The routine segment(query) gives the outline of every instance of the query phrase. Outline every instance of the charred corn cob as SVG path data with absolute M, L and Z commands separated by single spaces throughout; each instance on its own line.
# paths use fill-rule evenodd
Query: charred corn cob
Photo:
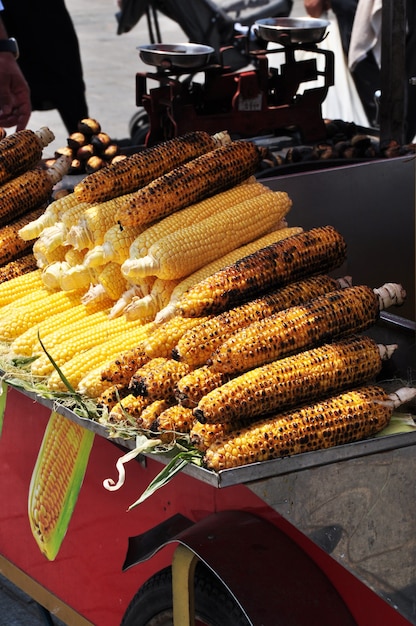
M 106 364 L 101 370 L 100 374 L 102 381 L 107 381 L 111 384 L 122 384 L 127 386 L 133 374 L 141 367 L 150 360 L 145 352 L 142 343 L 128 350 L 124 351 L 114 359 Z
M 200 316 L 224 311 L 264 293 L 272 287 L 276 288 L 314 274 L 326 273 L 341 265 L 346 256 L 346 244 L 342 236 L 330 225 L 297 234 L 265 247 L 216 272 L 188 289 L 178 302 L 177 309 L 183 316 Z
M 153 401 L 144 408 L 141 413 L 140 420 L 140 428 L 150 431 L 155 421 L 161 413 L 170 407 L 169 402 L 165 399 L 159 399 Z
M 10 356 L 32 356 L 42 354 L 42 350 L 38 338 L 39 335 L 43 340 L 48 337 L 57 337 L 59 331 L 62 343 L 68 339 L 71 332 L 75 334 L 82 329 L 82 320 L 100 311 L 104 312 L 108 312 L 110 304 L 110 300 L 97 301 L 88 306 L 81 304 L 75 305 L 68 310 L 63 311 L 49 315 L 44 320 L 28 329 L 17 337 L 10 345 Z
M 68 169 L 68 160 L 64 157 L 60 157 L 49 170 L 35 169 L 29 170 L 7 182 L 0 186 L 0 202 L 1 206 L 0 217 L 0 225 L 3 225 L 32 209 L 41 205 L 49 200 L 54 185 L 61 179 Z
M 115 320 L 110 320 L 106 311 L 100 311 L 88 316 L 74 324 L 64 327 L 63 331 L 57 331 L 41 339 L 46 349 L 53 358 L 58 367 L 62 366 L 79 352 L 84 352 L 108 340 L 137 327 L 135 323 L 129 323 L 123 318 L 118 318 Z M 31 364 L 31 371 L 34 376 L 44 377 L 53 372 L 53 366 L 46 354 L 42 354 Z
M 291 208 L 291 201 L 286 193 L 270 191 L 215 213 L 214 215 L 164 237 L 151 246 L 146 256 L 138 259 L 129 259 L 123 263 L 122 270 L 125 276 L 131 280 L 149 275 L 153 275 L 167 280 L 183 278 L 212 261 L 272 230 Z
M 191 371 L 185 375 L 177 382 L 175 396 L 179 404 L 188 408 L 195 408 L 203 396 L 207 395 L 210 391 L 222 385 L 229 380 L 229 376 L 221 372 L 217 372 L 213 370 L 208 366 L 203 366 Z
M 42 156 L 43 148 L 54 140 L 54 135 L 50 129 L 46 127 L 42 127 L 37 131 L 33 131 L 29 129 L 20 130 L 5 137 L 0 141 L 0 185 L 16 177 L 39 164 Z
M 208 318 L 190 318 L 186 320 L 179 317 L 174 317 L 163 324 L 157 326 L 153 332 L 145 339 L 144 344 L 145 351 L 149 358 L 162 357 L 171 358 L 173 349 L 184 332 L 189 329 L 207 319 Z
M 387 359 L 397 346 L 379 346 L 369 337 L 353 337 L 331 343 L 298 353 L 254 369 L 236 377 L 210 392 L 202 398 L 194 411 L 195 417 L 201 422 L 206 423 L 231 422 L 236 419 L 255 418 L 272 412 L 281 410 L 336 393 L 345 389 L 369 382 L 380 373 L 382 365 L 382 358 Z
M 185 332 L 178 342 L 173 351 L 173 357 L 189 365 L 194 368 L 202 366 L 219 346 L 235 332 L 255 321 L 268 317 L 278 311 L 306 302 L 312 298 L 326 293 L 338 287 L 338 281 L 326 275 L 317 275 L 289 284 L 239 306 L 211 318 L 205 322 Z
M 243 419 L 230 422 L 207 423 L 203 424 L 195 419 L 189 434 L 189 443 L 198 450 L 203 453 L 217 440 L 228 437 L 227 435 L 233 436 L 235 433 L 248 426 L 253 421 Z
M 226 141 L 225 135 L 219 136 L 211 136 L 204 132 L 195 131 L 167 141 L 141 151 L 105 168 L 105 171 L 100 171 L 89 175 L 82 181 L 75 186 L 74 192 L 80 201 L 95 202 L 105 201 L 139 189 L 170 170 L 174 167 L 210 150 L 217 146 L 219 142 Z
M 23 254 L 30 251 L 31 247 L 30 243 L 23 240 L 19 237 L 18 232 L 22 225 L 26 224 L 32 217 L 41 215 L 43 211 L 43 207 L 41 207 L 30 211 L 30 212 L 10 221 L 8 224 L 0 226 L 0 267 L 16 259 Z
M 401 403 L 397 394 L 387 395 L 381 387 L 371 385 L 347 391 L 312 404 L 302 406 L 291 411 L 269 417 L 239 431 L 235 431 L 214 442 L 205 453 L 204 462 L 209 469 L 217 471 L 260 461 L 289 456 L 300 453 L 358 441 L 372 436 L 381 430 L 386 426 L 397 403 Z
M 177 286 L 173 290 L 168 304 L 156 314 L 155 320 L 157 324 L 165 322 L 175 315 L 178 302 L 186 291 L 209 276 L 235 262 L 239 259 L 264 247 L 298 233 L 302 232 L 302 228 L 298 227 L 294 227 L 288 228 L 284 227 L 270 233 L 245 245 L 240 247 L 204 266 L 187 277 L 179 281 Z
M 195 420 L 191 409 L 178 405 L 174 405 L 164 410 L 157 418 L 156 418 L 151 426 L 152 431 L 157 432 L 158 436 L 164 443 L 172 441 L 178 438 L 178 435 L 189 434 Z
M 59 218 L 59 214 L 71 207 L 80 204 L 74 193 L 71 193 L 58 199 L 53 200 L 47 207 L 44 212 L 40 217 L 26 225 L 19 231 L 19 235 L 22 239 L 29 240 L 33 240 L 40 236 L 45 228 L 53 225 Z
M 185 375 L 189 372 L 189 367 L 176 361 L 160 357 L 151 360 L 134 373 L 130 380 L 129 387 L 134 396 L 144 396 L 154 400 L 164 399 L 170 402 L 175 401 L 175 395 L 176 383 Z
M 98 408 L 105 409 L 109 413 L 113 407 L 119 403 L 121 399 L 129 395 L 129 391 L 128 386 L 121 384 L 114 384 L 102 391 L 102 393 L 97 397 L 96 402 Z
M 136 192 L 135 197 L 123 206 L 117 213 L 116 217 L 122 226 L 148 224 L 214 194 L 232 187 L 242 182 L 256 172 L 262 157 L 262 151 L 253 142 L 236 142 L 217 148 L 180 166 L 158 178 Z
M 130 259 L 137 259 L 146 256 L 151 246 L 161 239 L 181 229 L 192 225 L 214 215 L 221 210 L 231 207 L 244 201 L 257 196 L 269 190 L 265 185 L 255 182 L 233 186 L 227 190 L 216 194 L 201 201 L 184 208 L 166 217 L 143 229 L 141 233 L 137 236 L 130 246 L 129 255 Z
M 19 257 L 14 260 L 7 263 L 0 268 L 0 284 L 22 275 L 35 271 L 37 268 L 36 260 L 31 251 Z
M 120 354 L 121 350 L 126 350 L 136 345 L 145 338 L 153 326 L 153 324 L 145 325 L 134 325 L 128 330 L 122 333 L 118 333 L 113 337 L 74 356 L 61 367 L 62 372 L 71 386 L 76 389 L 82 379 L 91 371 L 103 366 L 110 360 L 114 359 Z M 55 370 L 50 376 L 47 382 L 48 387 L 52 390 L 65 391 L 66 387 Z
M 111 423 L 127 422 L 131 425 L 139 429 L 143 428 L 143 421 L 141 417 L 143 411 L 152 401 L 151 399 L 141 396 L 137 397 L 132 394 L 123 397 L 123 398 L 112 407 L 109 413 L 108 420 Z
M 29 490 L 28 511 L 31 530 L 40 550 L 50 561 L 54 560 L 58 553 L 67 530 L 84 476 L 94 438 L 94 433 L 58 414 L 53 412 L 50 417 L 47 425 L 32 476 Z
M 388 299 L 381 301 L 376 290 L 363 285 L 333 291 L 313 299 L 302 305 L 295 306 L 253 323 L 230 336 L 211 356 L 209 360 L 213 369 L 234 374 L 245 371 L 282 357 L 336 338 L 363 331 L 375 324 L 379 316 L 380 309 L 391 305 L 394 301 Z M 396 285 L 399 296 L 402 290 L 401 285 Z
M 0 316 L 1 314 L 1 307 L 17 300 L 21 296 L 36 289 L 42 288 L 41 270 L 36 269 L 20 276 L 19 275 L 0 284 Z
M 13 311 L 13 315 L 0 318 L 0 341 L 10 342 L 28 329 L 48 317 L 51 311 L 57 313 L 61 311 L 68 310 L 80 302 L 80 292 L 74 292 L 69 293 L 63 292 L 56 292 L 50 293 L 45 288 L 43 298 L 36 300 L 36 307 L 32 304 L 16 307 Z

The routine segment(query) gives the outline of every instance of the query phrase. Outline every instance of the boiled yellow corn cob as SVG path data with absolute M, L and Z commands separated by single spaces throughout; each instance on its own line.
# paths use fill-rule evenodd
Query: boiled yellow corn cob
M 347 391 L 315 403 L 302 406 L 291 411 L 269 417 L 239 431 L 234 432 L 214 442 L 205 453 L 204 462 L 209 469 L 217 471 L 247 464 L 345 444 L 371 437 L 386 426 L 397 403 L 397 393 L 389 395 L 379 386 L 368 385 L 357 389 Z
M 86 248 L 91 250 L 95 246 L 103 243 L 106 232 L 110 228 L 116 223 L 115 215 L 117 210 L 133 196 L 133 194 L 128 194 L 111 199 L 108 201 L 90 206 L 84 210 L 77 223 L 73 224 L 69 229 L 65 241 L 76 249 L 82 249 Z
M 174 360 L 161 357 L 153 359 L 145 364 L 134 373 L 130 380 L 129 387 L 134 396 L 144 396 L 154 400 L 164 399 L 170 402 L 175 401 L 175 395 L 176 383 L 185 375 L 189 372 L 189 367 Z
M 131 300 L 127 305 L 123 311 L 126 319 L 130 320 L 139 319 L 144 322 L 154 320 L 158 311 L 168 304 L 173 290 L 178 285 L 178 280 L 166 280 L 157 278 L 154 282 L 150 293 L 143 297 L 133 296 Z
M 19 257 L 14 260 L 7 263 L 0 268 L 0 284 L 22 275 L 35 271 L 37 268 L 36 260 L 31 251 Z
M 39 335 L 43 342 L 48 337 L 58 337 L 58 332 L 63 343 L 69 338 L 71 332 L 75 333 L 82 330 L 82 320 L 100 311 L 104 312 L 103 319 L 108 312 L 111 301 L 103 299 L 100 301 L 96 301 L 88 306 L 81 304 L 75 305 L 68 310 L 65 310 L 58 313 L 52 313 L 39 323 L 31 327 L 17 337 L 10 345 L 10 356 L 31 356 L 43 354 L 38 338 Z
M 142 226 L 137 226 L 122 228 L 119 224 L 115 224 L 106 231 L 102 245 L 97 245 L 86 253 L 84 262 L 87 267 L 95 267 L 111 261 L 117 262 L 121 265 L 129 256 L 130 247 L 138 236 L 143 230 Z
M 50 561 L 54 560 L 58 553 L 67 530 L 77 499 L 78 493 L 82 484 L 94 438 L 94 433 L 58 414 L 53 412 L 49 418 L 30 483 L 28 503 L 28 511 L 30 526 L 34 537 L 41 551 Z
M 67 247 L 65 254 L 65 260 L 68 265 L 72 267 L 79 264 L 83 263 L 85 258 L 86 250 L 76 250 L 71 247 Z
M 115 302 L 119 299 L 126 290 L 128 285 L 124 277 L 121 272 L 121 268 L 119 264 L 114 262 L 108 262 L 101 270 L 98 275 L 98 282 L 103 288 L 106 294 Z M 152 321 L 154 317 L 152 317 L 145 321 Z M 135 318 L 125 318 L 131 320 Z
M 163 324 L 157 326 L 155 330 L 145 339 L 144 344 L 145 351 L 149 358 L 162 357 L 171 358 L 173 349 L 184 332 L 189 329 L 207 319 L 208 318 L 195 318 L 183 319 L 179 317 L 172 318 Z
M 115 384 L 103 390 L 101 394 L 97 397 L 96 402 L 98 408 L 105 409 L 109 413 L 113 407 L 114 407 L 119 403 L 121 399 L 129 395 L 130 393 L 128 387 L 122 384 Z
M 129 259 L 123 263 L 122 270 L 125 276 L 131 280 L 149 275 L 153 275 L 167 280 L 183 278 L 212 261 L 274 229 L 291 208 L 291 201 L 287 193 L 269 191 L 215 213 L 214 215 L 164 237 L 151 246 L 146 256 L 138 259 Z
M 284 227 L 278 229 L 243 246 L 239 247 L 225 255 L 204 266 L 179 282 L 172 292 L 169 303 L 160 311 L 156 315 L 155 319 L 156 323 L 162 323 L 168 320 L 177 313 L 177 304 L 188 289 L 197 284 L 203 280 L 242 258 L 259 250 L 264 247 L 293 235 L 303 232 L 302 227 Z
M 79 204 L 79 202 L 74 193 L 72 193 L 58 199 L 53 200 L 46 208 L 44 212 L 40 217 L 26 225 L 19 231 L 19 235 L 22 239 L 29 240 L 33 240 L 40 236 L 45 228 L 53 225 L 59 218 L 59 214 L 71 207 Z
M 115 320 L 109 320 L 107 311 L 98 311 L 78 321 L 75 325 L 71 324 L 41 339 L 46 349 L 53 358 L 58 367 L 62 366 L 74 356 L 80 352 L 84 352 L 108 340 L 137 327 L 136 323 L 126 321 L 123 317 Z M 34 376 L 42 377 L 47 376 L 53 372 L 53 366 L 46 354 L 41 354 L 31 365 L 31 371 Z
M 21 276 L 17 276 L 8 280 L 4 283 L 0 283 L 0 316 L 1 314 L 1 307 L 16 301 L 19 297 L 31 292 L 36 289 L 42 288 L 42 284 L 41 271 L 37 269 Z
M 132 302 L 133 298 L 143 298 L 150 294 L 152 288 L 155 281 L 155 277 L 147 277 L 135 283 L 128 287 L 128 288 L 114 304 L 110 313 L 110 317 L 117 317 L 122 314 L 123 314 L 127 306 Z
M 44 270 L 50 265 L 56 263 L 60 264 L 64 262 L 65 258 L 66 250 L 64 246 L 58 246 L 51 250 L 49 248 L 41 238 L 39 238 L 34 242 L 33 246 L 32 251 L 37 263 L 37 265 L 40 269 Z M 57 284 L 55 279 L 54 283 Z
M 38 165 L 41 159 L 43 148 L 54 140 L 54 135 L 50 129 L 46 127 L 42 127 L 37 131 L 26 129 L 15 132 L 1 139 L 0 144 L 0 185 L 18 176 L 24 172 Z
M 310 349 L 264 365 L 236 377 L 210 392 L 201 399 L 194 411 L 195 417 L 201 422 L 206 423 L 231 422 L 236 419 L 255 418 L 272 412 L 281 410 L 336 393 L 345 389 L 366 383 L 375 378 L 381 370 L 382 360 L 390 357 L 396 346 L 379 346 L 367 336 L 353 337 Z
M 234 186 L 227 190 L 216 194 L 201 201 L 186 207 L 166 217 L 143 229 L 131 244 L 128 256 L 132 259 L 144 257 L 148 252 L 152 245 L 164 237 L 173 233 L 181 229 L 192 225 L 214 215 L 219 211 L 230 207 L 268 191 L 267 187 L 261 183 L 253 182 Z
M 195 131 L 167 141 L 141 151 L 105 168 L 105 172 L 101 171 L 89 175 L 82 181 L 75 186 L 74 192 L 80 201 L 95 202 L 101 202 L 137 190 L 168 171 L 172 168 L 212 149 L 220 142 L 227 140 L 225 136 L 211 136 L 204 132 Z
M 29 213 L 21 215 L 15 219 L 11 220 L 8 224 L 0 226 L 0 267 L 16 259 L 23 254 L 31 249 L 30 243 L 23 240 L 19 237 L 18 232 L 22 225 L 26 224 L 34 216 L 42 215 L 43 207 L 29 210 Z
M 136 192 L 135 197 L 123 206 L 117 213 L 117 219 L 123 227 L 142 224 L 149 224 L 174 212 L 242 182 L 257 171 L 262 157 L 262 150 L 253 143 L 235 141 L 228 145 L 217 148 L 180 166 L 158 178 Z
M 206 395 L 215 388 L 219 387 L 229 380 L 229 376 L 221 372 L 217 372 L 213 370 L 208 366 L 203 366 L 191 371 L 177 382 L 175 396 L 179 404 L 188 408 L 195 408 L 198 404 L 202 397 Z
M 224 311 L 264 293 L 272 286 L 276 288 L 314 274 L 326 273 L 341 265 L 346 256 L 346 244 L 342 236 L 331 226 L 325 226 L 297 234 L 277 242 L 259 250 L 222 269 L 196 284 L 185 293 L 177 304 L 178 311 L 184 316 L 200 316 Z
M 27 171 L 0 186 L 0 225 L 6 224 L 11 220 L 41 205 L 49 200 L 52 192 L 53 187 L 63 176 L 69 168 L 69 164 L 66 157 L 60 157 L 52 167 L 47 170 L 38 168 Z
M 133 374 L 141 367 L 150 360 L 145 352 L 142 343 L 128 350 L 124 351 L 118 356 L 103 367 L 100 372 L 100 376 L 103 381 L 107 381 L 111 384 L 122 384 L 127 386 Z
M 202 366 L 219 346 L 235 332 L 255 321 L 262 319 L 289 307 L 306 302 L 312 298 L 326 293 L 337 288 L 338 284 L 337 280 L 326 275 L 317 275 L 284 286 L 239 306 L 211 318 L 205 322 L 185 332 L 173 350 L 173 357 L 189 365 L 194 368 Z
M 173 405 L 159 414 L 150 427 L 152 431 L 156 432 L 158 437 L 165 443 L 170 442 L 178 438 L 178 436 L 189 433 L 193 425 L 195 420 L 191 409 L 178 405 Z
M 14 301 L 10 301 L 2 306 L 0 309 L 0 319 L 6 318 L 19 308 L 23 308 L 27 305 L 36 306 L 37 301 L 42 301 L 46 296 L 54 292 L 47 290 L 43 284 L 39 287 L 30 285 L 29 288 L 25 294 L 18 293 Z
M 90 285 L 98 283 L 98 277 L 103 268 L 88 268 L 81 264 L 71 267 L 67 264 L 63 264 L 59 283 L 61 289 L 65 291 L 71 291 L 75 289 L 82 289 L 86 291 Z
M 376 323 L 381 308 L 391 306 L 395 301 L 395 297 L 381 301 L 377 291 L 365 285 L 336 290 L 313 299 L 302 305 L 295 306 L 274 314 L 237 331 L 214 352 L 209 359 L 212 369 L 234 374 L 245 371 L 282 357 L 336 338 L 363 331 Z M 401 285 L 396 285 L 399 298 L 402 290 Z
M 141 325 L 135 325 L 133 323 L 131 328 L 122 333 L 118 333 L 113 337 L 81 353 L 76 354 L 62 366 L 61 370 L 72 387 L 76 389 L 81 380 L 91 371 L 105 365 L 108 361 L 117 357 L 121 351 L 135 346 L 146 337 L 153 327 L 153 324 Z M 56 370 L 50 376 L 47 382 L 48 386 L 51 390 L 65 391 L 66 387 L 62 382 Z
M 109 413 L 108 420 L 111 423 L 127 422 L 131 425 L 139 429 L 143 428 L 143 421 L 141 417 L 143 411 L 152 401 L 151 399 L 141 396 L 136 398 L 132 393 L 123 398 L 112 407 Z

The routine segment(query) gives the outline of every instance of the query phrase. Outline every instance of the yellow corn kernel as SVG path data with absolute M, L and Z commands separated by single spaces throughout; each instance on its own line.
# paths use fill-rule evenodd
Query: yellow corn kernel
M 266 246 L 270 245 L 295 234 L 303 232 L 302 228 L 298 227 L 292 227 L 290 228 L 282 228 L 272 232 L 243 246 L 239 247 L 225 255 L 209 263 L 180 281 L 173 291 L 168 304 L 156 314 L 155 323 L 162 323 L 168 320 L 176 314 L 177 304 L 188 289 L 197 284 L 211 275 L 244 257 L 257 251 Z
M 116 217 L 123 227 L 127 226 L 151 223 L 203 199 L 230 188 L 242 182 L 255 173 L 261 161 L 263 153 L 254 143 L 243 141 L 235 141 L 227 145 L 221 146 L 186 163 L 157 178 L 138 191 L 133 199 L 128 202 L 117 212 Z
M 176 345 L 182 335 L 186 330 L 207 319 L 208 318 L 191 318 L 185 319 L 178 316 L 170 319 L 166 323 L 155 326 L 154 330 L 145 340 L 144 347 L 145 351 L 149 358 L 162 357 L 171 358 L 173 349 Z
M 21 276 L 17 276 L 6 281 L 0 284 L 0 316 L 2 307 L 10 303 L 16 302 L 20 297 L 37 289 L 42 288 L 42 284 L 41 272 L 38 268 Z
M 261 183 L 256 182 L 233 186 L 231 188 L 207 198 L 202 201 L 184 208 L 166 217 L 143 229 L 131 244 L 128 256 L 132 259 L 140 258 L 147 255 L 151 246 L 164 237 L 214 215 L 220 211 L 230 207 L 268 191 L 267 187 Z
M 216 272 L 188 289 L 177 304 L 177 310 L 184 316 L 200 316 L 224 311 L 264 293 L 272 287 L 276 288 L 310 275 L 326 273 L 341 265 L 346 256 L 346 244 L 342 236 L 331 226 L 312 229 L 289 237 L 263 248 Z
M 380 386 L 366 386 L 356 389 L 347 391 L 323 400 L 263 419 L 239 431 L 235 431 L 213 442 L 205 453 L 204 461 L 207 468 L 216 471 L 280 457 L 285 457 L 304 452 L 332 447 L 336 445 L 349 443 L 372 436 L 383 428 L 390 419 L 393 405 L 389 397 Z
M 189 372 L 189 367 L 174 360 L 161 357 L 158 357 L 147 362 L 133 374 L 130 380 L 129 387 L 132 393 L 137 396 L 141 395 L 149 398 L 153 400 L 165 399 L 169 402 L 174 402 L 176 385 L 181 378 Z
M 107 295 L 115 302 L 119 299 L 126 290 L 128 286 L 126 281 L 121 272 L 121 268 L 119 264 L 114 262 L 109 262 L 103 267 L 98 275 L 98 282 L 104 289 Z
M 105 365 L 108 361 L 116 358 L 122 350 L 125 350 L 135 346 L 146 337 L 153 327 L 153 324 L 141 325 L 136 325 L 131 322 L 129 329 L 112 337 L 89 349 L 77 354 L 64 364 L 61 369 L 64 375 L 74 389 L 76 389 L 81 380 L 92 370 Z M 47 383 L 50 390 L 67 390 L 56 371 L 50 375 Z
M 31 530 L 41 552 L 52 562 L 56 557 L 66 533 L 84 476 L 94 438 L 94 433 L 58 414 L 53 412 L 49 418 L 32 476 L 29 490 L 28 513 Z
M 206 394 L 200 401 L 194 411 L 195 417 L 202 423 L 224 423 L 239 419 L 251 418 L 251 419 L 326 396 L 351 387 L 366 383 L 375 377 L 381 371 L 382 361 L 378 345 L 368 337 L 354 337 L 316 347 L 272 362 L 244 373 L 227 382 Z
M 228 311 L 215 316 L 185 332 L 173 350 L 173 357 L 195 368 L 204 365 L 210 357 L 213 352 L 235 332 L 255 321 L 262 319 L 287 308 L 308 301 L 312 298 L 326 293 L 338 287 L 338 281 L 326 275 L 317 275 L 284 286 L 239 306 L 233 308 Z
M 84 249 L 80 250 L 76 250 L 72 247 L 66 248 L 65 256 L 65 260 L 68 264 L 68 265 L 72 267 L 83 263 L 85 258 L 86 250 Z
M 0 144 L 0 185 L 30 169 L 38 165 L 41 159 L 43 148 L 54 140 L 54 135 L 50 129 L 45 126 L 36 131 L 25 129 L 14 132 L 1 139 Z
M 265 234 L 274 228 L 283 216 L 290 210 L 291 202 L 286 193 L 269 191 L 218 212 L 203 220 L 164 237 L 151 246 L 146 257 L 124 261 L 122 270 L 126 277 L 131 280 L 149 275 L 153 275 L 167 280 L 183 278 L 210 262 L 223 256 L 229 252 Z
M 141 151 L 107 167 L 104 172 L 100 171 L 91 174 L 75 186 L 74 191 L 80 201 L 95 202 L 101 202 L 137 190 L 176 166 L 198 155 L 210 150 L 218 144 L 218 139 L 200 131 L 195 131 L 167 141 Z

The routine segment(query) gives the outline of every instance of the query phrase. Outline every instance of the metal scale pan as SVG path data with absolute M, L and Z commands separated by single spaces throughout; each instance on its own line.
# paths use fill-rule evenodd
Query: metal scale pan
M 313 44 L 321 42 L 325 38 L 327 28 L 331 23 L 327 20 L 307 17 L 303 18 L 272 18 L 272 17 L 255 21 L 254 29 L 258 37 L 262 40 L 286 45 Z
M 188 43 L 166 44 L 161 43 L 159 44 L 153 44 L 143 45 L 137 48 L 141 59 L 144 63 L 166 70 L 194 70 L 206 66 L 214 50 L 211 46 Z

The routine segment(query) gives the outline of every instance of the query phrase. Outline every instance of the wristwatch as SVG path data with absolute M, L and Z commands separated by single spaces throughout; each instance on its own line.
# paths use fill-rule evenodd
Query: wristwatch
M 19 49 L 18 44 L 15 38 L 12 37 L 8 39 L 0 39 L 0 52 L 11 52 L 14 56 L 16 60 L 19 56 Z

